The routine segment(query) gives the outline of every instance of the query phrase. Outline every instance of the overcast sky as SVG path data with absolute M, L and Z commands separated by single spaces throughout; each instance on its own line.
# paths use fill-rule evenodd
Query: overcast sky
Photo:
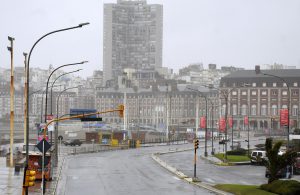
M 148 0 L 148 3 L 156 3 L 163 4 L 164 10 L 163 66 L 172 68 L 176 71 L 180 68 L 189 64 L 201 62 L 206 66 L 210 63 L 216 63 L 218 67 L 230 65 L 253 69 L 256 64 L 269 64 L 278 63 L 300 67 L 300 0 L 182 0 Z M 90 22 L 91 24 L 83 28 L 51 35 L 40 42 L 35 49 L 31 58 L 31 67 L 47 68 L 51 63 L 55 67 L 65 64 L 86 60 L 90 63 L 80 66 L 85 70 L 81 72 L 81 76 L 90 76 L 95 69 L 103 69 L 103 40 L 103 3 L 116 2 L 116 0 L 16 0 L 1 0 L 0 5 L 0 67 L 10 68 L 10 55 L 7 49 L 8 44 L 7 35 L 15 37 L 15 66 L 23 66 L 23 52 L 28 52 L 37 39 L 48 32 L 58 29 L 77 25 L 82 22 Z M 69 71 L 76 69 L 72 67 L 63 69 Z

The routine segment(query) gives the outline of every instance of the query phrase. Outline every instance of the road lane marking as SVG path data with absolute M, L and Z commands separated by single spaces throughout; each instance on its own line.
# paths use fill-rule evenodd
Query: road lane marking
M 179 180 L 180 180 L 178 177 L 174 176 L 173 177 L 174 179 Z

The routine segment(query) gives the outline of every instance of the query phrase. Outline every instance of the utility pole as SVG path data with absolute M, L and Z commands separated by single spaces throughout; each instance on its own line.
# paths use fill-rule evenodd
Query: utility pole
M 166 88 L 167 86 L 166 93 L 166 140 L 168 143 L 169 137 L 169 115 L 168 100 L 168 85 L 166 82 Z
M 28 140 L 27 139 L 26 133 L 27 129 L 26 130 L 27 120 L 26 121 L 27 113 L 27 94 L 28 96 L 27 91 L 27 73 L 26 75 L 27 71 L 27 53 L 23 53 L 25 59 L 24 60 L 25 71 L 24 74 L 25 80 L 24 95 L 24 145 L 26 144 Z
M 13 54 L 14 50 L 13 45 L 13 41 L 16 40 L 12 37 L 8 36 L 8 40 L 10 41 L 10 47 L 8 47 L 6 48 L 10 51 L 11 63 L 11 76 L 10 93 L 10 167 L 13 167 L 13 156 L 14 134 L 14 73 L 13 58 Z

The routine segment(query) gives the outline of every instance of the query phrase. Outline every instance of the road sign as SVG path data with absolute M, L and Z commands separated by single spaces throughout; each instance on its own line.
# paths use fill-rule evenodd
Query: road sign
M 51 123 L 49 126 L 48 124 L 47 131 L 52 132 L 50 131 L 54 131 L 54 123 Z M 54 116 L 52 115 L 47 115 L 46 118 L 47 123 L 54 119 Z
M 102 118 L 80 118 L 80 120 L 84 122 L 87 121 L 102 121 Z
M 51 148 L 51 144 L 48 143 L 50 142 L 48 142 L 44 139 L 42 139 L 36 146 L 39 150 L 39 151 L 43 152 L 43 142 L 44 144 L 44 153 L 45 153 Z
M 63 136 L 59 135 L 61 136 L 58 136 L 58 140 L 63 140 Z
M 50 156 L 45 156 L 44 161 L 44 166 L 47 166 L 49 164 L 50 160 Z M 42 156 L 40 156 L 38 160 L 39 167 L 40 166 L 42 166 L 42 162 L 43 162 Z M 46 167 L 44 170 L 45 171 L 47 171 Z

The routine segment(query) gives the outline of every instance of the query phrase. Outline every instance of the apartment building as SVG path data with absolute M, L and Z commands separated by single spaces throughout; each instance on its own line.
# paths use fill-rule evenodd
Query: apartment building
M 104 4 L 104 37 L 103 35 L 104 42 L 103 49 L 104 53 L 103 58 L 104 86 L 107 81 L 114 79 L 115 80 L 122 75 L 125 68 L 132 68 L 137 70 L 162 67 L 162 50 L 163 28 L 163 9 L 162 5 L 154 4 L 147 4 L 147 0 L 118 0 L 117 3 L 110 3 Z
M 280 109 L 288 108 L 289 103 L 290 125 L 291 129 L 295 127 L 299 127 L 299 102 L 300 98 L 299 94 L 300 90 L 300 69 L 278 69 L 276 70 L 260 70 L 263 73 L 275 76 L 269 76 L 262 74 L 256 74 L 254 70 L 243 70 L 234 72 L 222 78 L 220 84 L 220 89 L 225 95 L 220 94 L 222 110 L 221 114 L 225 115 L 226 102 L 224 96 L 228 95 L 228 114 L 233 116 L 234 120 L 234 127 L 243 129 L 243 122 L 244 116 L 249 116 L 250 126 L 251 129 L 265 130 L 274 129 L 283 129 L 280 125 Z

